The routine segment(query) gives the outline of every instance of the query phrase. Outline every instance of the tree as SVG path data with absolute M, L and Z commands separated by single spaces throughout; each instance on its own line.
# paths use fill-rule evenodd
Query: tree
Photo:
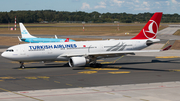
M 109 22 L 118 21 L 125 23 L 140 22 L 146 22 L 152 17 L 153 13 L 145 12 L 146 13 L 132 14 L 128 14 L 124 12 L 122 13 L 108 13 L 110 12 L 104 13 L 100 13 L 95 11 L 90 13 L 88 13 L 80 11 L 73 12 L 61 11 L 47 10 L 25 11 L 15 11 L 11 10 L 10 12 L 0 12 L 0 23 L 6 23 L 11 22 L 9 23 L 14 23 L 14 19 L 16 15 L 17 19 L 17 22 L 30 23 L 46 21 L 52 22 L 55 21 L 83 21 L 87 22 L 92 21 L 96 23 L 102 22 L 101 23 L 105 22 Z M 173 22 L 175 23 L 180 22 L 180 15 L 176 13 L 174 14 L 163 14 L 161 22 L 170 23 L 168 22 Z

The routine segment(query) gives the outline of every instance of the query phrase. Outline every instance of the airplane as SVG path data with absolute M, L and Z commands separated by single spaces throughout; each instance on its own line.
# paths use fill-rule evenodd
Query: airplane
M 157 34 L 162 15 L 162 12 L 156 12 L 147 23 L 140 32 L 139 34 L 132 38 L 127 40 L 109 40 L 89 41 L 83 41 L 69 42 L 43 43 L 32 43 L 16 45 L 9 48 L 0 55 L 3 57 L 14 61 L 18 61 L 20 64 L 20 68 L 25 68 L 24 63 L 24 62 L 41 61 L 47 62 L 50 61 L 68 61 L 69 66 L 71 67 L 75 67 L 89 65 L 93 67 L 101 67 L 101 64 L 97 63 L 96 62 L 97 59 L 113 57 L 117 57 L 128 54 L 135 55 L 135 53 L 146 52 L 158 52 L 166 50 L 168 50 L 171 46 L 166 47 L 162 50 L 141 50 L 151 45 L 160 41 L 160 39 L 156 39 Z
M 76 42 L 73 40 L 68 38 L 66 39 L 58 39 L 56 35 L 55 34 L 55 38 L 38 38 L 34 36 L 31 35 L 28 31 L 23 24 L 24 23 L 19 23 L 20 27 L 21 33 L 22 38 L 20 40 L 19 36 L 18 38 L 20 42 L 22 41 L 32 43 L 43 43 L 58 42 Z

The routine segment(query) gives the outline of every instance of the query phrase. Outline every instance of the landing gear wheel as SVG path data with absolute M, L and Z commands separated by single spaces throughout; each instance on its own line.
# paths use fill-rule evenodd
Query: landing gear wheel
M 90 67 L 94 67 L 94 64 L 92 63 L 91 62 Z
M 24 63 L 25 62 L 19 62 L 20 64 L 20 68 L 24 69 L 25 68 Z
M 102 65 L 103 64 L 98 63 L 96 63 L 96 67 L 100 67 L 101 69 Z
M 98 68 L 102 67 L 102 64 L 98 63 L 92 63 L 91 62 L 90 67 L 94 67 L 95 68 L 100 67 Z
M 24 66 L 20 66 L 20 68 L 24 69 L 26 67 Z

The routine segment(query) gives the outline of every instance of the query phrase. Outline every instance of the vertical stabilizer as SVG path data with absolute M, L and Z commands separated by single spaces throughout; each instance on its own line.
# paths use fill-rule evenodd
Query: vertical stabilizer
M 162 12 L 156 12 L 151 18 L 140 32 L 138 35 L 131 39 L 155 39 L 157 35 L 159 26 L 161 20 L 162 14 Z
M 55 34 L 55 39 L 59 39 L 58 38 Z
M 69 42 L 69 38 L 65 38 L 67 39 L 63 42 Z
M 19 23 L 21 34 L 22 38 L 35 38 L 37 37 L 33 36 L 30 34 L 22 23 Z

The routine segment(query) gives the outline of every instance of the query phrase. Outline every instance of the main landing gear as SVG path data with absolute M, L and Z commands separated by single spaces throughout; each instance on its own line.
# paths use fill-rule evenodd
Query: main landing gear
M 102 64 L 98 63 L 90 63 L 90 67 L 98 68 L 102 67 Z
M 24 69 L 25 68 L 24 63 L 25 62 L 19 62 L 20 64 L 20 68 Z
M 96 63 L 96 61 L 97 57 L 93 56 L 89 56 L 90 62 L 89 63 L 90 67 L 99 68 L 103 67 L 102 66 L 102 64 L 98 63 Z

